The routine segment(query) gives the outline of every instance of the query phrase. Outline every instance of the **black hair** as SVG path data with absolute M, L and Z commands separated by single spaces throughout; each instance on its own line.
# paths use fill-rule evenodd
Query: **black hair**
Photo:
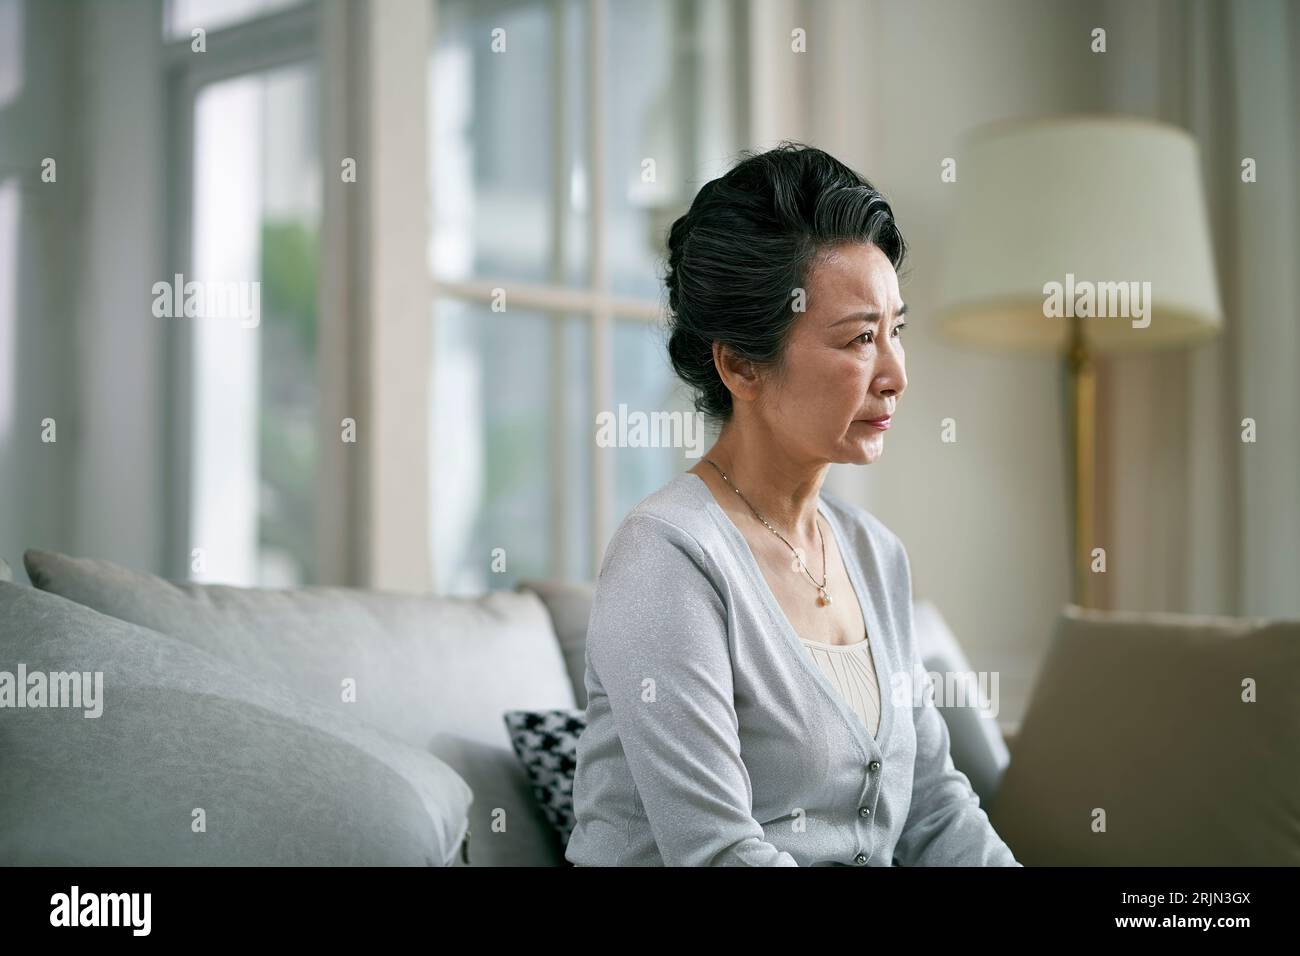
M 887 200 L 869 181 L 821 149 L 786 140 L 766 152 L 742 151 L 741 160 L 723 175 L 702 185 L 687 212 L 672 224 L 667 239 L 668 353 L 676 374 L 695 391 L 694 408 L 711 420 L 726 422 L 732 415 L 732 396 L 715 368 L 711 345 L 717 340 L 760 367 L 779 367 L 789 333 L 800 313 L 794 310 L 793 290 L 805 287 L 813 265 L 836 246 L 849 241 L 876 244 L 897 270 L 905 258 L 906 246 Z

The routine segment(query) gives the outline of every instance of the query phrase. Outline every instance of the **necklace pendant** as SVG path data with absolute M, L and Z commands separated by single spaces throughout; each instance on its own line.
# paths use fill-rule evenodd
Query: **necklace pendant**
M 824 607 L 829 607 L 832 603 L 832 599 L 825 587 L 820 588 L 819 604 Z

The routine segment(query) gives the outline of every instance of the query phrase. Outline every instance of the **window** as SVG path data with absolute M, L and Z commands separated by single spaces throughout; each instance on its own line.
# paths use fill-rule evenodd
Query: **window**
M 485 583 L 465 554 L 491 556 L 495 547 L 506 549 L 507 566 L 513 576 L 585 576 L 590 554 L 580 546 L 589 539 L 591 443 L 586 440 L 591 415 L 589 390 L 585 384 L 590 361 L 590 323 L 580 318 L 519 307 L 495 315 L 485 305 L 449 298 L 435 301 L 435 352 L 439 357 L 433 424 L 451 461 L 435 473 L 434 500 L 458 503 L 459 507 L 443 510 L 438 545 L 458 544 L 455 549 L 434 552 L 435 566 L 446 570 L 441 584 L 448 591 L 482 592 Z
M 192 29 L 201 28 L 207 31 L 228 27 L 294 5 L 302 0 L 166 0 L 164 11 L 164 34 L 167 39 L 190 38 Z
M 187 40 L 174 61 L 173 138 L 185 172 L 173 187 L 173 229 L 179 251 L 173 272 L 182 275 L 185 289 L 172 292 L 177 299 L 198 293 L 201 315 L 171 316 L 174 412 L 170 431 L 176 484 L 169 533 L 175 570 L 195 580 L 280 587 L 317 583 L 318 401 L 316 327 L 321 194 L 318 66 L 313 53 L 311 8 L 301 8 L 303 29 L 275 34 L 291 38 L 258 50 L 256 62 L 241 63 L 241 45 L 220 43 L 220 32 L 210 31 L 208 52 L 189 56 Z M 212 12 L 219 22 L 280 4 L 169 3 L 169 20 Z M 224 308 L 213 309 L 217 289 L 225 290 Z
M 435 37 L 429 65 L 432 319 L 431 536 L 435 586 L 443 594 L 512 587 L 523 577 L 593 578 L 612 529 L 636 502 L 692 463 L 688 447 L 600 447 L 595 423 L 601 413 L 693 412 L 667 361 L 662 323 L 662 258 L 667 230 L 701 184 L 725 168 L 743 141 L 738 118 L 742 60 L 732 39 L 742 33 L 744 6 L 729 0 L 537 0 L 507 3 L 435 0 Z

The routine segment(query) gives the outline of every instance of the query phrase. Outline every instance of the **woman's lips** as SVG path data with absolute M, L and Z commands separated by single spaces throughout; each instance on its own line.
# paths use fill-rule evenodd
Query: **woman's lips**
M 886 430 L 891 426 L 892 416 L 887 416 L 882 418 L 873 420 L 861 420 L 860 423 L 866 424 L 872 427 L 882 430 Z

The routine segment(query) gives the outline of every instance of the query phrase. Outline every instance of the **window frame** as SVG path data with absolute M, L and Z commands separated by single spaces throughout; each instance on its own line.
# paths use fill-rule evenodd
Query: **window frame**
M 430 264 L 430 295 L 436 309 L 438 299 L 453 299 L 479 305 L 492 305 L 495 289 L 508 288 L 510 307 L 541 312 L 552 322 L 569 317 L 587 322 L 589 333 L 588 401 L 592 417 L 592 451 L 588 464 L 591 492 L 589 577 L 596 578 L 613 528 L 616 474 L 614 458 L 594 443 L 594 416 L 603 410 L 614 410 L 614 326 L 620 320 L 658 323 L 666 317 L 665 303 L 612 293 L 606 256 L 605 137 L 607 54 L 604 38 L 609 20 L 608 0 L 585 0 L 586 69 L 582 85 L 585 94 L 587 275 L 584 284 L 521 282 L 501 276 L 481 276 L 457 280 L 440 278 Z M 734 70 L 729 119 L 741 140 L 748 129 L 748 47 L 745 3 L 723 0 L 722 6 L 732 28 Z M 557 131 L 552 146 L 555 156 L 556 196 L 565 194 L 567 171 L 562 160 L 570 154 L 566 138 L 572 119 L 564 88 L 566 67 L 563 42 L 552 43 L 552 128 Z M 561 569 L 570 566 L 570 518 L 559 510 L 553 516 L 551 567 Z M 690 152 L 688 168 L 696 168 L 701 117 L 695 97 L 686 97 L 685 148 Z M 561 203 L 551 203 L 551 231 L 563 271 L 563 240 L 567 226 L 566 210 Z M 699 13 L 692 0 L 672 0 L 676 7 L 675 23 L 697 25 Z M 566 0 L 552 0 L 556 37 L 565 36 Z M 687 62 L 674 65 L 694 84 L 698 79 L 693 48 Z M 568 461 L 556 454 L 553 466 L 557 485 L 567 480 Z M 562 409 L 562 382 L 552 383 L 551 408 Z M 432 0 L 436 42 L 440 0 Z

